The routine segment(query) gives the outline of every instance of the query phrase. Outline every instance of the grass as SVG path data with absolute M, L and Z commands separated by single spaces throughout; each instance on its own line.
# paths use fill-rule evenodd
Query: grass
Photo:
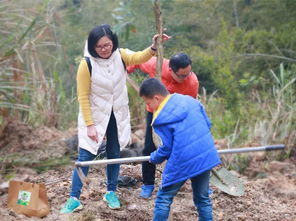
M 287 71 L 281 65 L 277 73 L 271 70 L 271 80 L 274 80 L 274 86 L 266 91 L 253 91 L 254 96 L 241 102 L 239 106 L 240 110 L 236 112 L 240 114 L 238 115 L 226 109 L 222 97 L 216 97 L 214 92 L 212 95 L 206 95 L 205 90 L 202 94 L 200 99 L 205 105 L 207 112 L 213 123 L 212 131 L 215 139 L 226 139 L 228 148 L 251 146 L 256 146 L 272 144 L 285 144 L 285 150 L 280 152 L 276 151 L 267 154 L 267 159 L 279 160 L 283 160 L 295 155 L 296 151 L 295 142 L 296 144 L 296 93 L 295 82 L 296 80 L 293 70 Z M 247 156 L 243 155 L 234 155 L 224 159 L 224 164 L 228 167 L 242 172 L 246 169 L 251 160 Z

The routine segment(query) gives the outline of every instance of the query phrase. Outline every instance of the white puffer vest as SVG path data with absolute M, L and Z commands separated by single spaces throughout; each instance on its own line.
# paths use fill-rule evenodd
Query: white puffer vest
M 113 52 L 110 58 L 107 59 L 95 58 L 89 55 L 87 48 L 86 47 L 84 55 L 90 57 L 92 67 L 91 82 L 91 87 L 89 99 L 92 116 L 95 126 L 97 130 L 99 143 L 96 143 L 87 136 L 87 128 L 80 108 L 78 118 L 78 131 L 79 147 L 89 151 L 96 156 L 99 147 L 104 137 L 110 119 L 112 108 L 116 119 L 118 134 L 118 140 L 121 148 L 125 147 L 130 140 L 131 132 L 129 107 L 128 106 L 128 96 L 126 84 L 126 71 L 122 61 L 119 49 Z

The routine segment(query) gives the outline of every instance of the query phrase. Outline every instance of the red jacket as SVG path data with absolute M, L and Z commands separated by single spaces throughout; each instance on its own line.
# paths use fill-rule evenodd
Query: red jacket
M 199 84 L 199 82 L 196 76 L 193 72 L 181 83 L 176 82 L 172 77 L 170 72 L 169 65 L 169 60 L 167 59 L 163 59 L 163 63 L 161 80 L 167 89 L 171 94 L 176 93 L 192 96 L 194 98 L 196 98 L 198 94 Z M 155 77 L 156 73 L 156 57 L 153 57 L 145 63 L 138 65 L 133 65 L 128 67 L 127 69 L 128 73 L 132 73 L 135 69 L 139 69 L 143 72 L 149 74 L 150 77 Z

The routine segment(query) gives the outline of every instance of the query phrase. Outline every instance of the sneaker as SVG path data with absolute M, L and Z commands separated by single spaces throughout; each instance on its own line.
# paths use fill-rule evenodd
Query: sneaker
M 61 214 L 66 214 L 73 213 L 75 211 L 81 210 L 83 207 L 79 200 L 75 197 L 70 197 L 67 201 L 63 208 L 60 211 Z
M 140 193 L 140 197 L 147 199 L 151 198 L 153 190 L 154 190 L 154 185 L 142 185 L 141 189 L 142 187 L 142 189 Z
M 115 192 L 113 191 L 107 191 L 107 192 L 104 196 L 103 200 L 107 202 L 108 203 L 108 207 L 112 209 L 119 209 L 120 207 L 120 202 Z

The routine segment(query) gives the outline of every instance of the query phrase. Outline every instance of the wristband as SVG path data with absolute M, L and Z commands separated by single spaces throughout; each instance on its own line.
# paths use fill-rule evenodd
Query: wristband
M 157 49 L 152 47 L 153 46 L 150 47 L 152 51 L 157 51 Z

